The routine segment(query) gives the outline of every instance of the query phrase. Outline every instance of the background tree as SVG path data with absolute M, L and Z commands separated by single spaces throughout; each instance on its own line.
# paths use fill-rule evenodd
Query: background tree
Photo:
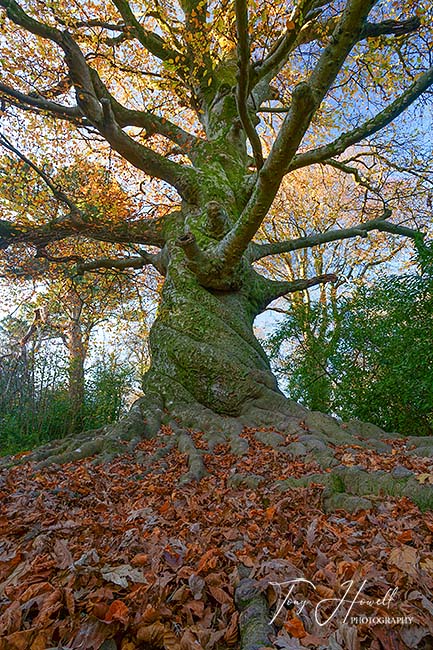
M 356 418 L 371 421 L 389 430 L 411 435 L 433 435 L 433 355 L 431 343 L 431 335 L 433 323 L 432 256 L 424 257 L 418 271 L 400 276 L 393 276 L 379 280 L 369 287 L 361 287 L 347 302 L 342 324 L 339 342 L 330 359 L 330 367 L 334 382 L 332 407 L 335 412 L 345 418 Z
M 267 258 L 259 266 L 271 277 L 291 281 L 297 277 L 306 278 L 310 275 L 337 272 L 338 280 L 333 283 L 287 295 L 270 307 L 271 311 L 283 315 L 269 341 L 274 363 L 283 386 L 292 397 L 314 410 L 332 411 L 332 391 L 336 377 L 330 366 L 330 360 L 338 346 L 342 322 L 349 303 L 347 299 L 362 283 L 375 277 L 379 269 L 383 275 L 385 267 L 395 268 L 414 257 L 411 241 L 406 238 L 389 238 L 384 233 L 374 238 L 360 238 L 355 242 L 344 240 Z M 261 230 L 263 241 L 275 243 L 282 239 L 306 236 L 309 228 L 326 230 L 354 226 L 361 213 L 366 221 L 373 216 L 378 202 L 392 206 L 399 220 L 416 227 L 430 222 L 429 208 L 430 184 L 428 173 L 419 178 L 413 177 L 408 173 L 391 174 L 369 151 L 358 154 L 355 165 L 349 166 L 346 175 L 324 165 L 294 172 L 291 184 L 285 180 Z M 283 223 L 280 216 L 286 205 L 293 206 Z
M 253 262 L 266 257 L 377 231 L 420 238 L 418 231 L 393 221 L 391 208 L 379 208 L 372 218 L 357 225 L 266 244 L 253 241 L 277 194 L 284 176 L 315 163 L 337 160 L 346 150 L 384 130 L 383 137 L 390 141 L 386 127 L 428 91 L 433 82 L 433 69 L 429 64 L 430 3 L 378 3 L 371 0 L 276 2 L 270 9 L 266 3 L 250 6 L 243 0 L 228 4 L 199 2 L 161 3 L 155 11 L 143 4 L 134 8 L 125 0 L 91 5 L 91 15 L 80 6 L 43 7 L 35 1 L 24 6 L 14 0 L 0 0 L 5 12 L 4 34 L 1 42 L 3 71 L 0 91 L 6 114 L 2 144 L 40 175 L 59 206 L 57 219 L 8 220 L 4 223 L 0 247 L 27 245 L 54 258 L 62 240 L 112 242 L 140 247 L 134 256 L 79 260 L 80 271 L 102 268 L 141 268 L 150 264 L 165 277 L 160 307 L 150 335 L 151 367 L 144 380 L 145 398 L 133 408 L 127 420 L 108 436 L 131 437 L 158 430 L 163 409 L 189 426 L 230 431 L 236 437 L 241 423 L 267 422 L 277 427 L 288 416 L 304 412 L 280 393 L 266 356 L 252 332 L 253 319 L 278 297 L 335 279 L 331 274 L 290 281 L 272 281 L 254 270 Z M 168 186 L 164 207 L 152 214 L 141 211 L 137 197 L 120 218 L 107 219 L 100 210 L 89 220 L 67 191 L 59 188 L 39 163 L 41 142 L 49 138 L 45 158 L 57 147 L 67 155 L 77 144 L 74 134 L 100 158 L 119 157 L 131 165 L 131 194 L 144 176 L 161 180 L 160 192 Z M 279 130 L 266 157 L 262 146 L 262 111 L 272 109 L 281 100 Z M 10 139 L 24 124 L 23 153 Z M 105 445 L 102 435 L 91 451 Z
M 130 272 L 81 275 L 58 262 L 64 260 L 81 261 L 73 243 L 67 242 L 59 251 L 63 257 L 53 258 L 42 246 L 38 251 L 37 258 L 22 265 L 13 255 L 5 255 L 2 261 L 3 275 L 13 281 L 14 277 L 32 281 L 37 295 L 32 302 L 38 317 L 32 330 L 41 329 L 45 337 L 60 338 L 67 351 L 69 410 L 68 422 L 70 432 L 82 430 L 85 413 L 85 367 L 92 332 L 105 320 L 111 317 L 111 327 L 115 321 L 133 300 L 136 319 L 144 305 L 137 306 L 137 291 L 136 280 Z M 57 184 L 62 183 L 74 199 L 87 220 L 91 221 L 94 215 L 103 212 L 106 218 L 117 218 L 125 208 L 128 198 L 108 171 L 99 166 L 80 161 L 58 169 L 54 178 Z M 57 206 L 47 194 L 47 187 L 38 174 L 32 174 L 32 168 L 22 160 L 17 163 L 6 157 L 0 169 L 3 179 L 3 198 L 7 203 L 9 211 L 22 222 L 41 212 L 51 211 L 53 220 L 57 215 Z M 142 281 L 151 281 L 150 277 L 143 277 Z M 92 243 L 86 246 L 91 253 Z

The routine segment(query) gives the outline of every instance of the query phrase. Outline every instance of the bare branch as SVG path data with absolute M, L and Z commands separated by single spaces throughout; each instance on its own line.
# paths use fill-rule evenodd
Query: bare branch
M 176 218 L 177 212 L 162 217 L 145 221 L 137 221 L 106 225 L 98 223 L 78 223 L 72 219 L 68 219 L 68 215 L 40 226 L 30 228 L 5 221 L 0 221 L 0 249 L 7 249 L 10 245 L 24 244 L 36 247 L 38 249 L 43 249 L 51 243 L 78 236 L 88 239 L 111 243 L 134 243 L 154 246 L 162 248 L 165 243 L 164 226 L 170 217 Z
M 330 230 L 322 233 L 315 233 L 307 236 L 280 242 L 260 244 L 253 243 L 250 248 L 250 260 L 255 261 L 271 255 L 275 255 L 312 247 L 336 241 L 357 237 L 366 237 L 370 231 L 376 230 L 409 237 L 416 241 L 424 238 L 425 234 L 417 230 L 396 224 L 391 223 L 387 221 L 390 217 L 392 213 L 390 209 L 385 209 L 383 214 L 379 217 L 357 225 L 350 228 Z
M 32 33 L 43 38 L 53 41 L 62 47 L 62 32 L 55 28 L 40 22 L 31 17 L 27 14 L 24 11 L 15 0 L 0 0 L 0 6 L 6 9 L 7 16 L 11 21 Z
M 23 104 L 36 108 L 69 120 L 76 120 L 82 118 L 83 114 L 78 106 L 65 106 L 49 100 L 37 94 L 25 94 L 2 83 L 0 83 L 0 96 L 4 95 L 8 98 L 17 100 L 19 106 Z
M 291 293 L 302 291 L 317 285 L 331 282 L 335 283 L 338 279 L 338 276 L 332 273 L 317 276 L 307 279 L 297 279 L 292 281 L 266 280 L 266 289 L 261 297 L 260 311 L 264 311 L 269 304 L 278 298 Z
M 414 83 L 388 106 L 374 117 L 354 129 L 343 134 L 331 143 L 309 151 L 296 155 L 286 168 L 287 172 L 316 163 L 325 161 L 342 153 L 349 147 L 371 136 L 389 124 L 401 114 L 423 94 L 429 87 L 433 85 L 433 65 L 426 72 L 422 73 Z
M 100 99 L 104 114 L 104 121 L 97 127 L 100 132 L 116 151 L 137 168 L 152 176 L 162 179 L 177 189 L 181 197 L 192 203 L 196 200 L 198 179 L 196 171 L 191 167 L 182 166 L 168 159 L 136 141 L 124 132 L 117 123 L 109 99 Z
M 262 107 L 257 111 L 263 113 L 288 113 L 292 107 L 288 106 L 283 106 L 281 107 Z
M 289 26 L 283 35 L 275 43 L 262 63 L 255 68 L 254 83 L 266 77 L 274 77 L 283 66 L 298 39 L 301 30 L 304 25 L 307 14 L 314 3 L 312 0 L 300 0 L 299 4 L 294 10 L 289 18 L 288 22 Z
M 94 86 L 99 99 L 108 99 L 117 123 L 122 128 L 126 126 L 134 126 L 146 129 L 146 135 L 151 135 L 155 133 L 162 135 L 182 148 L 186 153 L 190 153 L 200 140 L 169 120 L 157 116 L 150 112 L 137 110 L 128 109 L 117 101 L 109 92 L 105 85 L 100 78 L 96 70 L 90 69 Z
M 353 176 L 358 185 L 362 186 L 372 193 L 380 196 L 379 191 L 372 186 L 367 179 L 363 177 L 359 169 L 344 162 L 333 159 L 329 159 L 322 164 L 328 165 L 333 167 L 349 175 Z
M 418 30 L 421 25 L 420 19 L 416 16 L 403 21 L 388 20 L 378 23 L 374 23 L 366 22 L 361 34 L 360 38 L 377 37 L 383 35 L 389 35 L 400 36 L 412 33 Z
M 143 255 L 117 259 L 109 258 L 102 258 L 86 262 L 80 261 L 77 265 L 77 273 L 81 275 L 85 272 L 101 269 L 103 268 L 108 269 L 124 270 L 129 269 L 140 269 L 147 265 L 154 265 L 153 257 L 157 257 L 148 253 L 147 256 Z
M 238 43 L 237 45 L 238 59 L 237 102 L 238 113 L 243 127 L 250 142 L 258 171 L 263 165 L 263 156 L 261 143 L 250 116 L 248 106 L 250 78 L 250 53 L 248 29 L 248 23 L 247 0 L 235 0 L 236 23 Z

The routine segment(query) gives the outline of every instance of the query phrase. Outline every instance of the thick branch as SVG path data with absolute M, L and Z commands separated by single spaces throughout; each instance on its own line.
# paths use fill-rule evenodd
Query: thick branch
M 338 15 L 334 16 L 325 21 L 319 20 L 322 9 L 314 6 L 316 3 L 306 0 L 297 7 L 289 20 L 290 29 L 286 30 L 285 34 L 276 42 L 263 62 L 257 66 L 255 79 L 259 80 L 265 76 L 269 79 L 275 77 L 287 61 L 291 53 L 300 46 L 315 40 L 322 40 L 333 32 L 339 19 Z M 409 34 L 418 30 L 420 26 L 420 20 L 416 16 L 403 21 L 387 20 L 380 23 L 372 23 L 366 22 L 358 37 L 358 41 L 371 37 L 386 35 L 400 36 Z
M 13 0 L 0 0 L 0 6 L 6 9 L 6 13 L 9 19 L 16 24 L 22 27 L 33 34 L 52 41 L 56 43 L 62 47 L 62 32 L 55 28 L 40 22 L 31 17 Z
M 264 60 L 260 65 L 256 66 L 254 78 L 255 83 L 266 77 L 270 78 L 275 76 L 283 66 L 298 39 L 301 30 L 305 23 L 306 16 L 313 3 L 313 0 L 301 0 L 290 16 L 288 22 L 289 26 L 283 35 L 277 41 L 273 46 Z
M 323 52 L 309 79 L 309 83 L 315 95 L 317 106 L 319 105 L 334 82 L 352 48 L 359 39 L 365 21 L 370 11 L 376 0 L 349 0 L 331 36 L 329 43 Z
M 332 242 L 361 236 L 366 237 L 370 231 L 377 230 L 403 236 L 409 237 L 415 240 L 422 240 L 425 235 L 417 230 L 391 223 L 387 221 L 391 215 L 391 211 L 387 208 L 381 217 L 362 223 L 350 228 L 331 230 L 321 233 L 317 233 L 291 240 L 264 244 L 252 244 L 250 250 L 250 257 L 251 261 L 255 261 L 271 255 L 275 255 L 301 249 L 308 248 Z
M 330 282 L 335 282 L 338 280 L 338 276 L 332 273 L 330 274 L 325 274 L 306 279 L 298 279 L 290 281 L 267 280 L 266 285 L 266 289 L 261 297 L 261 303 L 260 308 L 263 312 L 269 304 L 278 298 L 290 293 L 299 292 L 320 284 L 324 284 Z
M 24 104 L 25 105 L 36 108 L 69 120 L 76 120 L 84 116 L 78 106 L 71 107 L 62 105 L 44 98 L 40 95 L 33 94 L 31 95 L 25 94 L 2 83 L 0 83 L 0 96 L 4 95 L 17 101 L 16 105 L 20 106 Z
M 100 132 L 116 151 L 137 168 L 152 176 L 162 179 L 177 189 L 181 197 L 190 202 L 195 203 L 197 188 L 197 176 L 192 167 L 185 167 L 168 159 L 139 143 L 123 131 L 116 121 L 109 99 L 100 99 L 104 110 L 104 122 L 97 128 Z
M 403 21 L 388 20 L 378 23 L 371 23 L 367 22 L 364 27 L 361 34 L 361 38 L 376 37 L 383 35 L 391 35 L 400 36 L 412 33 L 418 30 L 421 24 L 420 19 L 416 16 Z
M 118 125 L 122 128 L 126 126 L 134 126 L 146 129 L 146 135 L 151 135 L 155 133 L 162 135 L 184 149 L 187 154 L 191 151 L 198 141 L 197 138 L 169 120 L 157 116 L 150 112 L 137 110 L 128 109 L 117 101 L 109 92 L 96 70 L 91 69 L 91 73 L 94 86 L 99 99 L 108 99 L 116 121 Z
M 128 269 L 140 269 L 147 265 L 153 265 L 153 255 L 149 254 L 146 256 L 140 256 L 117 259 L 107 258 L 102 258 L 86 262 L 79 262 L 77 265 L 77 274 L 83 274 L 84 272 L 102 269 L 114 269 L 122 271 Z
M 0 221 L 0 249 L 7 249 L 10 245 L 21 244 L 27 244 L 42 249 L 49 244 L 75 236 L 79 236 L 97 241 L 113 243 L 130 243 L 145 244 L 162 248 L 165 242 L 164 231 L 165 220 L 170 219 L 171 214 L 161 218 L 145 221 L 140 221 L 107 226 L 96 223 L 78 223 L 73 220 L 68 220 L 68 216 L 64 216 L 61 220 L 56 220 L 35 228 L 27 228 L 5 221 Z M 173 217 L 177 214 L 172 212 Z
M 15 0 L 0 0 L 0 6 L 5 7 L 8 18 L 17 25 L 42 38 L 47 39 L 55 43 L 63 50 L 71 79 L 77 91 L 77 103 L 90 120 L 94 123 L 101 119 L 102 115 L 101 107 L 95 95 L 88 66 L 81 50 L 70 34 L 66 31 L 63 32 L 55 28 L 35 20 L 26 13 Z
M 332 35 L 330 42 L 323 52 L 307 83 L 301 83 L 296 86 L 293 92 L 291 108 L 285 119 L 272 148 L 269 156 L 259 173 L 255 188 L 249 201 L 238 221 L 217 248 L 216 254 L 222 259 L 224 264 L 232 265 L 238 261 L 262 223 L 275 197 L 284 174 L 284 170 L 295 155 L 314 114 L 337 76 L 348 54 L 358 38 L 374 0 L 350 0 L 347 5 Z
M 237 92 L 236 97 L 239 116 L 243 127 L 251 144 L 258 171 L 263 165 L 263 154 L 260 139 L 251 120 L 248 108 L 249 89 L 250 81 L 250 54 L 248 28 L 248 23 L 247 0 L 235 0 L 236 23 L 238 43 L 237 47 L 238 57 L 238 71 Z
M 116 6 L 126 25 L 132 28 L 136 37 L 143 46 L 156 57 L 162 60 L 167 60 L 174 57 L 178 54 L 169 48 L 162 38 L 158 35 L 144 28 L 139 22 L 135 16 L 127 0 L 113 0 L 114 5 Z
M 234 226 L 215 249 L 214 254 L 228 266 L 232 266 L 237 263 L 265 217 L 275 197 L 281 182 L 283 165 L 287 151 L 291 151 L 290 159 L 296 150 L 310 121 L 314 102 L 309 85 L 300 83 L 293 92 L 291 109 L 275 142 L 270 155 L 259 172 L 258 177 L 249 201 L 243 212 Z
M 387 126 L 401 114 L 423 94 L 433 83 L 433 66 L 423 73 L 422 73 L 414 83 L 394 101 L 382 111 L 368 121 L 352 130 L 343 134 L 331 143 L 295 156 L 287 168 L 287 172 L 316 163 L 322 162 L 334 157 L 342 153 L 349 147 L 369 137 Z

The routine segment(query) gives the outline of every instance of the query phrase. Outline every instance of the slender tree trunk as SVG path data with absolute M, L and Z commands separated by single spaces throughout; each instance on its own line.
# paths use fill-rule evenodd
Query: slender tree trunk
M 81 430 L 83 425 L 85 388 L 84 365 L 86 354 L 86 346 L 84 342 L 79 320 L 72 318 L 66 330 L 65 335 L 69 358 L 68 376 L 69 374 L 68 392 L 71 409 L 71 419 L 69 427 L 70 432 L 73 433 Z

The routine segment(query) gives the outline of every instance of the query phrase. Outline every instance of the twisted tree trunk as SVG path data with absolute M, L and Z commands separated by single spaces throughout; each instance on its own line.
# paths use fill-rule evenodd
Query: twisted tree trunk
M 236 291 L 220 291 L 204 288 L 182 262 L 171 264 L 164 288 L 158 315 L 150 334 L 152 361 L 151 368 L 145 378 L 145 390 L 157 390 L 164 398 L 167 407 L 175 409 L 178 403 L 193 404 L 197 403 L 217 413 L 232 416 L 240 416 L 247 404 L 269 392 L 281 395 L 271 371 L 267 357 L 253 332 L 253 320 L 256 314 L 251 294 L 252 287 L 245 287 Z

